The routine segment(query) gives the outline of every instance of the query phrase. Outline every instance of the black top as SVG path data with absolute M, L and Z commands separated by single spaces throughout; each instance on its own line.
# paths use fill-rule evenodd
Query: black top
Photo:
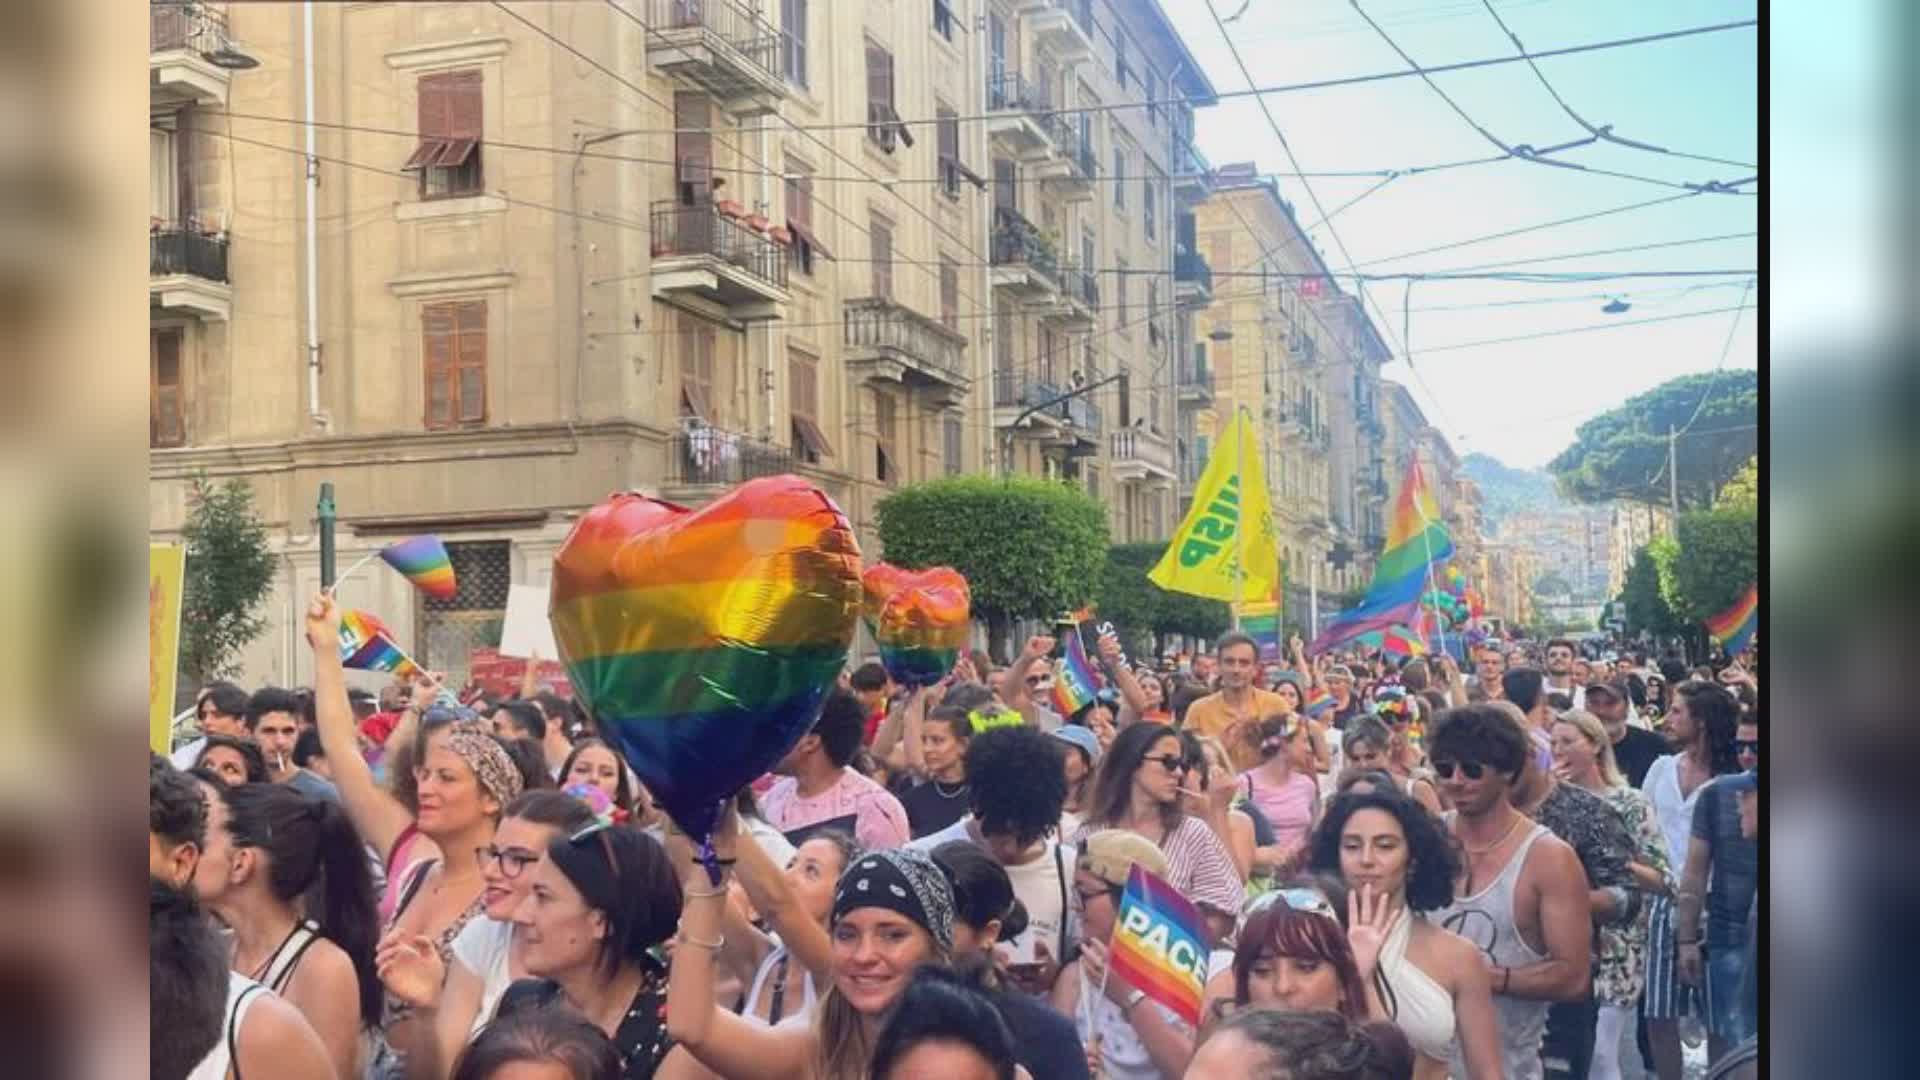
M 1613 746 L 1617 765 L 1632 786 L 1637 789 L 1641 787 L 1653 762 L 1671 751 L 1665 738 L 1656 732 L 1628 724 L 1625 736 Z
M 656 978 L 643 984 L 615 1033 L 612 1040 L 621 1058 L 623 1080 L 649 1080 L 673 1046 L 666 1029 L 666 1001 L 664 983 Z M 496 1017 L 504 1017 L 522 1009 L 567 1007 L 560 986 L 551 980 L 528 978 L 514 981 L 503 994 L 496 1011 Z
M 967 784 L 951 785 L 935 780 L 929 780 L 916 786 L 895 792 L 908 816 L 912 839 L 918 839 L 950 827 L 967 814 L 969 805 L 969 793 Z
M 1001 992 L 993 995 L 993 1000 L 1014 1039 L 1017 1061 L 1037 1080 L 1090 1080 L 1085 1051 L 1075 1024 L 1040 1000 L 1015 992 Z

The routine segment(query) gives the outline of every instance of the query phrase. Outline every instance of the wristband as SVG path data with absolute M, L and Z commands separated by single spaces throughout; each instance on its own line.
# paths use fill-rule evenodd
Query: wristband
M 714 942 L 705 942 L 689 937 L 683 932 L 678 932 L 675 937 L 675 941 L 679 944 L 707 950 L 717 952 L 724 948 L 725 942 L 724 936 L 719 936 Z

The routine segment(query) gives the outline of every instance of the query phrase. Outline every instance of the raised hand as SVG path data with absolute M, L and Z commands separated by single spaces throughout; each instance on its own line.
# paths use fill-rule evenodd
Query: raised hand
M 1371 882 L 1348 892 L 1348 937 L 1358 973 L 1363 984 L 1370 979 L 1375 969 L 1392 921 L 1392 913 L 1385 893 L 1376 891 Z
M 338 649 L 340 640 L 339 615 L 337 606 L 332 596 L 324 592 L 315 594 L 310 600 L 305 619 L 306 636 L 309 643 L 315 649 Z
M 429 939 L 417 934 L 405 934 L 395 931 L 383 938 L 377 946 L 375 959 L 377 974 L 386 990 L 400 1000 L 416 1007 L 430 1007 L 438 1002 L 446 975 L 445 965 Z
M 1030 660 L 1038 660 L 1048 657 L 1053 651 L 1057 643 L 1055 637 L 1048 635 L 1035 635 L 1029 639 L 1022 656 Z

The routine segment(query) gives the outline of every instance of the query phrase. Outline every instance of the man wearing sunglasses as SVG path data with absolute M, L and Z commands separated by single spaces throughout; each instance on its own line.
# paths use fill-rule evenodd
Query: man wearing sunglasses
M 1429 756 L 1441 787 L 1455 808 L 1447 823 L 1461 846 L 1466 875 L 1452 904 L 1429 917 L 1475 944 L 1483 952 L 1490 974 L 1501 1034 L 1504 1077 L 1538 1080 L 1544 1076 L 1541 1048 L 1551 1002 L 1585 1000 L 1590 995 L 1592 922 L 1587 877 L 1573 848 L 1514 808 L 1513 797 L 1529 765 L 1533 744 L 1505 705 L 1474 705 L 1447 711 L 1430 734 Z M 1464 1061 L 1455 1060 L 1455 1075 L 1464 1075 Z

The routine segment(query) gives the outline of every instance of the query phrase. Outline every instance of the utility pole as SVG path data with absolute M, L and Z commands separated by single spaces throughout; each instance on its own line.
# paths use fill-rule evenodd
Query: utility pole
M 335 582 L 336 564 L 335 535 L 336 513 L 332 482 L 322 482 L 320 486 L 317 508 L 321 585 L 323 589 L 330 588 Z
M 1679 515 L 1677 464 L 1677 432 L 1670 423 L 1667 470 L 1669 477 L 1669 491 L 1670 513 L 1676 528 Z

